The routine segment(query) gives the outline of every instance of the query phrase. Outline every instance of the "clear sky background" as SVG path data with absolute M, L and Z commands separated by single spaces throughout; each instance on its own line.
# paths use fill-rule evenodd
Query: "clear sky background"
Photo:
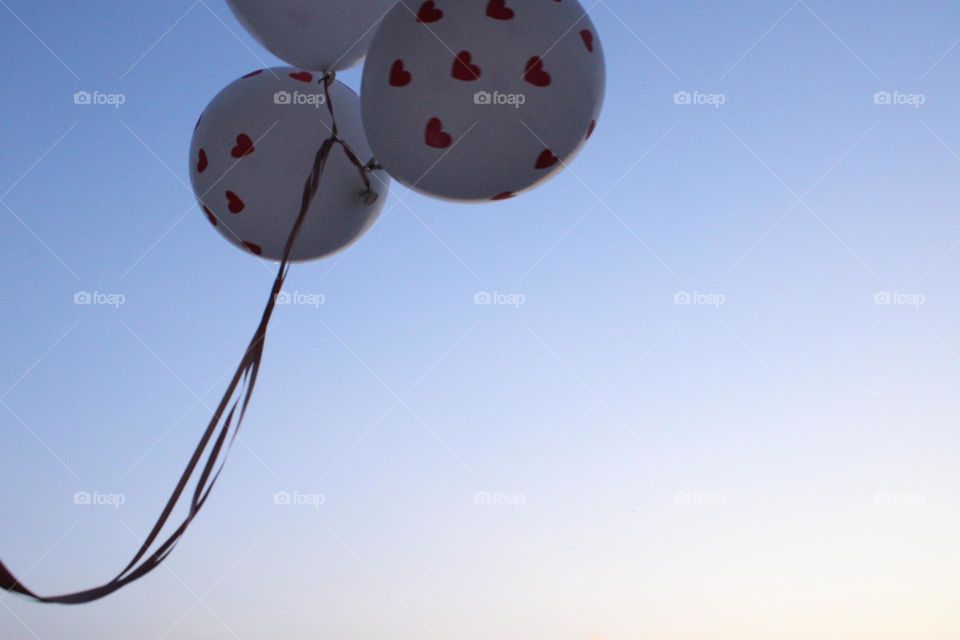
M 349 253 L 293 269 L 286 290 L 321 297 L 325 304 L 281 306 L 272 329 L 257 395 L 228 468 L 205 511 L 162 569 L 104 602 L 80 608 L 51 608 L 0 595 L 0 637 L 12 640 L 448 639 L 955 638 L 960 631 L 955 587 L 960 564 L 960 306 L 956 292 L 960 266 L 960 9 L 952 0 L 853 3 L 800 0 L 714 2 L 601 0 L 590 9 L 606 48 L 610 76 L 606 107 L 595 137 L 569 170 L 527 197 L 489 206 L 457 206 L 394 190 L 381 221 Z M 128 560 L 165 499 L 256 325 L 274 269 L 229 246 L 206 222 L 188 189 L 187 152 L 193 124 L 208 101 L 233 78 L 276 61 L 251 41 L 219 0 L 144 2 L 1 0 L 0 22 L 4 85 L 0 98 L 0 330 L 0 556 L 31 588 L 54 594 L 106 581 Z M 79 90 L 124 94 L 121 108 L 74 105 Z M 120 307 L 73 304 L 77 292 L 124 296 Z M 123 497 L 121 507 L 74 504 L 76 492 Z M 514 294 L 522 305 L 476 305 L 477 292 Z M 277 491 L 323 505 L 276 505 Z M 700 97 L 723 105 L 674 103 L 681 90 Z M 876 104 L 878 91 L 906 104 Z M 358 88 L 354 70 L 340 78 Z

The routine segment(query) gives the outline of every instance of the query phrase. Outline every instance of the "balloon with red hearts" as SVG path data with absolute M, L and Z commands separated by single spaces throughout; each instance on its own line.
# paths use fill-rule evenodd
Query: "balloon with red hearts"
M 289 237 L 302 205 L 303 189 L 319 148 L 331 135 L 332 120 L 330 106 L 337 120 L 338 136 L 354 153 L 352 160 L 339 144 L 331 150 L 317 191 L 291 255 L 291 261 L 304 261 L 328 256 L 350 245 L 370 228 L 383 209 L 390 179 L 382 170 L 366 171 L 366 182 L 358 165 L 373 159 L 361 122 L 359 97 L 349 88 L 336 80 L 325 89 L 323 75 L 287 67 L 280 67 L 253 72 L 224 88 L 206 108 L 194 132 L 190 154 L 190 173 L 193 189 L 209 222 L 231 243 L 250 253 L 271 260 L 281 260 Z
M 460 201 L 489 201 L 510 198 L 545 181 L 569 163 L 594 131 L 602 106 L 605 87 L 605 64 L 601 41 L 582 4 L 574 0 L 402 0 L 385 16 L 370 46 L 363 76 L 361 97 L 364 126 L 377 161 L 397 180 L 427 195 Z
M 363 59 L 379 20 L 394 4 L 396 0 L 228 0 L 228 4 L 237 18 L 258 41 L 280 59 L 299 68 L 323 72 L 343 70 L 353 66 Z

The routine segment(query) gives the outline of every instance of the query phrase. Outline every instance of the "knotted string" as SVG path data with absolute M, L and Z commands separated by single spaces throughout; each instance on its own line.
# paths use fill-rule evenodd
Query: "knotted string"
M 263 356 L 266 335 L 277 301 L 289 272 L 291 255 L 312 202 L 319 189 L 326 164 L 334 145 L 339 145 L 353 164 L 359 168 L 366 189 L 361 194 L 369 205 L 377 198 L 372 191 L 367 173 L 375 166 L 374 160 L 364 166 L 349 145 L 340 138 L 329 90 L 335 76 L 330 72 L 322 80 L 332 121 L 331 134 L 322 144 L 315 157 L 312 170 L 304 186 L 300 212 L 288 237 L 281 262 L 259 324 L 225 393 L 159 517 L 137 552 L 123 570 L 108 582 L 98 587 L 59 596 L 41 596 L 24 586 L 0 560 L 0 589 L 22 595 L 37 602 L 72 605 L 87 603 L 103 598 L 152 572 L 169 556 L 207 500 L 224 467 L 227 457 L 242 424 L 257 381 Z M 151 553 L 151 549 L 157 541 L 196 472 L 203 456 L 215 434 L 216 438 L 205 460 L 190 501 L 188 513 L 168 537 Z

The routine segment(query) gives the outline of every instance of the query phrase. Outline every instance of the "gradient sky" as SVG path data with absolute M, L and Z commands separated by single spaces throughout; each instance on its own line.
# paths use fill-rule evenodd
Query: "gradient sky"
M 527 197 L 489 206 L 457 206 L 394 189 L 381 221 L 352 250 L 325 262 L 295 267 L 286 290 L 323 297 L 323 306 L 281 306 L 271 331 L 257 394 L 234 455 L 209 505 L 163 568 L 105 601 L 80 608 L 51 608 L 0 595 L 0 637 L 11 640 L 450 639 L 957 638 L 956 581 L 960 564 L 960 307 L 956 293 L 960 261 L 960 8 L 952 0 L 855 3 L 800 0 L 713 2 L 602 0 L 590 6 L 610 64 L 607 102 L 597 134 L 569 170 Z M 169 492 L 256 325 L 274 269 L 227 245 L 202 217 L 187 184 L 187 150 L 196 116 L 223 86 L 249 70 L 278 63 L 243 33 L 222 0 L 144 2 L 0 0 L 0 43 L 5 79 L 0 106 L 0 247 L 3 354 L 0 364 L 0 556 L 31 588 L 54 594 L 103 582 L 125 565 Z M 74 105 L 79 90 L 124 94 L 121 108 Z M 478 291 L 521 295 L 521 306 L 473 304 Z M 78 291 L 123 296 L 122 306 L 73 304 Z M 122 497 L 122 506 L 76 505 L 75 492 Z M 723 98 L 721 107 L 674 102 L 680 91 Z M 274 504 L 283 491 L 324 502 L 320 506 Z M 876 104 L 878 91 L 908 104 Z M 356 69 L 340 78 L 358 88 Z

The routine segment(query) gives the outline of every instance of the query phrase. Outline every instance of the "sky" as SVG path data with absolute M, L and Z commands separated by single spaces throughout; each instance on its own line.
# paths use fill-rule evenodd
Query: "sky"
M 394 188 L 379 223 L 350 250 L 324 262 L 295 266 L 285 288 L 303 302 L 278 308 L 253 405 L 223 477 L 203 513 L 161 569 L 102 602 L 78 608 L 47 607 L 0 595 L 0 637 L 11 640 L 415 638 L 596 640 L 745 638 L 955 638 L 960 629 L 955 593 L 960 543 L 960 304 L 955 292 L 960 265 L 960 6 L 947 0 L 907 2 L 601 0 L 587 4 L 605 48 L 609 81 L 604 111 L 593 139 L 567 171 L 523 198 L 482 206 L 458 206 Z M 273 267 L 229 246 L 205 221 L 188 186 L 187 153 L 194 122 L 209 100 L 235 77 L 279 62 L 254 43 L 220 0 L 137 2 L 0 0 L 0 46 L 6 83 L 0 98 L 0 252 L 3 354 L 0 364 L 0 558 L 31 588 L 48 595 L 92 586 L 111 578 L 130 558 L 167 497 L 255 327 L 273 279 Z M 77 90 L 124 96 L 120 106 L 74 104 Z M 358 89 L 359 69 L 339 76 Z

